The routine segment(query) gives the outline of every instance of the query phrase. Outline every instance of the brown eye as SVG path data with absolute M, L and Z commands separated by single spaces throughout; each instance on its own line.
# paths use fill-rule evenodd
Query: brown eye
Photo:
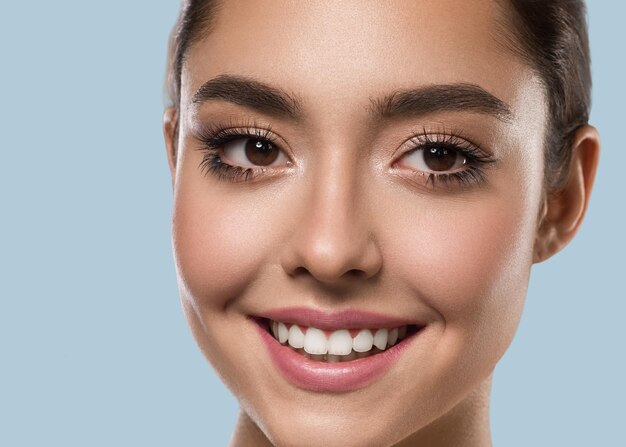
M 269 141 L 256 138 L 239 138 L 226 143 L 223 147 L 224 161 L 233 165 L 247 168 L 263 166 L 269 166 L 280 160 L 282 165 L 285 165 L 287 158 L 279 148 Z
M 245 153 L 248 160 L 255 165 L 266 166 L 272 163 L 278 158 L 279 152 L 277 148 L 271 143 L 267 141 L 248 139 L 245 145 Z
M 454 168 L 457 162 L 458 152 L 447 148 L 430 148 L 423 151 L 423 158 L 426 166 L 433 171 L 446 171 Z
M 408 164 L 420 171 L 435 173 L 440 173 L 444 172 L 455 171 L 462 167 L 466 162 L 466 158 L 458 151 L 452 148 L 444 147 L 425 147 L 427 148 L 413 150 L 404 157 L 404 164 Z

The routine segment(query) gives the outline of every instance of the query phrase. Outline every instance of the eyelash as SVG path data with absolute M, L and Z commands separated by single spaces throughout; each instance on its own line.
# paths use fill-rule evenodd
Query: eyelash
M 267 173 L 268 169 L 262 167 L 254 168 L 247 168 L 231 165 L 223 161 L 220 155 L 220 149 L 228 143 L 240 139 L 246 139 L 250 138 L 270 143 L 278 147 L 279 146 L 271 134 L 271 125 L 264 127 L 255 122 L 251 123 L 247 123 L 243 126 L 221 128 L 210 126 L 200 131 L 198 137 L 204 146 L 199 149 L 206 153 L 199 167 L 204 173 L 216 175 L 221 180 L 227 180 L 233 182 L 249 181 L 261 174 Z
M 441 173 L 418 171 L 413 170 L 411 175 L 418 177 L 426 177 L 426 185 L 431 184 L 433 188 L 437 186 L 449 187 L 456 185 L 464 185 L 469 186 L 482 184 L 486 181 L 485 169 L 488 165 L 496 162 L 495 158 L 487 153 L 478 145 L 465 138 L 460 137 L 460 132 L 452 132 L 445 130 L 433 133 L 428 131 L 424 128 L 421 133 L 417 134 L 409 140 L 414 148 L 402 153 L 401 159 L 418 150 L 432 149 L 445 149 L 454 151 L 465 159 L 465 170 L 448 173 Z
M 403 152 L 400 160 L 415 151 L 430 148 L 452 150 L 465 159 L 466 168 L 460 171 L 448 173 L 437 173 L 412 170 L 412 175 L 419 178 L 426 177 L 426 185 L 449 187 L 456 185 L 464 185 L 468 186 L 482 184 L 485 180 L 485 172 L 484 167 L 496 161 L 492 156 L 486 154 L 478 145 L 447 130 L 434 133 L 424 130 L 408 140 L 413 145 L 410 150 Z M 235 140 L 250 138 L 271 144 L 280 148 L 272 134 L 270 125 L 264 127 L 254 123 L 248 123 L 243 126 L 229 127 L 224 128 L 209 126 L 199 132 L 198 139 L 204 144 L 200 148 L 205 154 L 199 168 L 205 173 L 215 175 L 218 179 L 233 182 L 251 181 L 259 175 L 267 174 L 271 169 L 260 167 L 255 168 L 236 166 L 232 165 L 223 161 L 220 155 L 220 151 L 223 146 Z

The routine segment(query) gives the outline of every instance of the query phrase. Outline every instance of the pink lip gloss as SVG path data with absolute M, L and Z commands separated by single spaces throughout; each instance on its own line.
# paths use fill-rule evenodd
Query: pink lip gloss
M 396 344 L 377 354 L 344 362 L 325 362 L 309 359 L 288 346 L 280 344 L 268 331 L 264 322 L 257 318 L 252 318 L 271 359 L 285 379 L 296 387 L 317 392 L 333 392 L 337 393 L 353 391 L 367 386 L 388 372 L 418 334 L 411 334 Z M 304 326 L 310 326 L 330 330 L 340 328 L 371 328 L 396 327 L 413 323 L 372 313 L 350 310 L 337 313 L 328 313 L 309 309 L 291 308 L 265 313 L 263 317 L 271 316 L 273 321 L 288 321 Z

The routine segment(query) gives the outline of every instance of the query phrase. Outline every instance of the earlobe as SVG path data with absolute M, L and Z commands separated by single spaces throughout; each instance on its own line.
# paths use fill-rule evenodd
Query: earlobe
M 567 245 L 578 231 L 588 206 L 598 164 L 600 148 L 600 139 L 597 131 L 593 126 L 585 125 L 576 131 L 572 144 L 572 153 L 569 173 L 564 187 L 556 191 L 547 193 L 545 199 L 535 244 L 533 263 L 538 263 L 548 259 Z
M 170 107 L 165 110 L 163 117 L 163 129 L 168 161 L 170 171 L 172 180 L 173 187 L 175 183 L 177 156 L 177 143 L 178 113 L 175 107 Z

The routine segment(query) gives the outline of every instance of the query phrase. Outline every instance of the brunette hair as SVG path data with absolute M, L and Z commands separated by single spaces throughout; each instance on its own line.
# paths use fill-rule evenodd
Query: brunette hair
M 575 131 L 588 122 L 591 104 L 591 74 L 585 0 L 499 0 L 507 20 L 499 25 L 502 42 L 535 70 L 544 86 L 548 103 L 548 126 L 546 134 L 545 167 L 545 185 L 551 190 L 562 188 L 569 172 L 572 142 Z M 178 115 L 180 101 L 181 73 L 188 48 L 211 32 L 221 0 L 182 0 L 179 17 L 170 35 L 166 81 L 169 100 L 168 107 L 174 107 Z M 178 122 L 173 135 L 172 146 L 176 148 Z

